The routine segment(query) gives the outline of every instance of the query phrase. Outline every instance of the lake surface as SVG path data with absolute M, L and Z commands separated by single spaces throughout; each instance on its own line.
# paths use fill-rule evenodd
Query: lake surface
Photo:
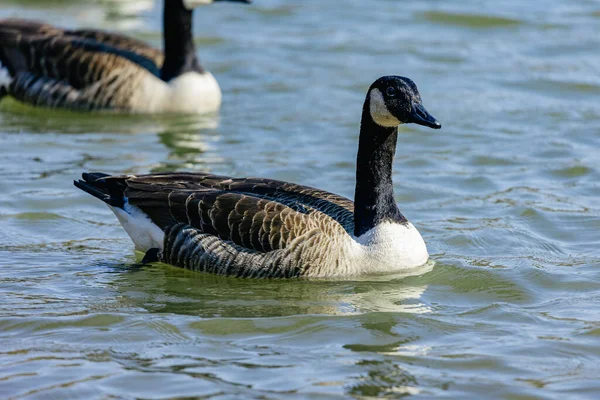
M 204 118 L 99 116 L 41 111 L 5 101 L 0 109 L 0 397 L 15 399 L 117 398 L 322 399 L 414 396 L 418 398 L 595 399 L 600 391 L 600 1 L 392 1 L 256 0 L 253 5 L 217 4 L 195 12 L 195 32 L 201 62 L 218 78 L 225 96 L 221 115 Z M 419 86 L 426 108 L 444 124 L 439 132 L 411 125 L 402 127 L 393 171 L 399 207 L 425 237 L 433 262 L 412 275 L 377 281 L 258 281 L 211 276 L 162 265 L 138 267 L 132 244 L 107 206 L 71 185 L 83 172 L 134 173 L 181 170 L 290 180 L 352 197 L 360 113 L 366 90 L 375 78 L 387 74 L 409 75 Z M 70 27 L 91 26 L 118 30 L 161 45 L 161 5 L 146 1 L 2 1 L 0 15 L 41 19 Z

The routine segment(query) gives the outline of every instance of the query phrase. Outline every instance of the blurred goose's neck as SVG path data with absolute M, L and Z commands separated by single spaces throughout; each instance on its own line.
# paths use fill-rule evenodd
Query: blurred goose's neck
M 203 71 L 196 56 L 195 46 L 193 41 L 192 24 L 193 12 L 184 7 L 182 0 L 165 0 L 163 9 L 164 51 L 164 63 L 161 70 L 161 80 L 168 81 L 187 72 L 195 72 L 202 73 Z

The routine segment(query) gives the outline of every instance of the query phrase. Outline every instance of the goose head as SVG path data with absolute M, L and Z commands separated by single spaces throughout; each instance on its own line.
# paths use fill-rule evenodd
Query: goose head
M 191 10 L 198 6 L 207 5 L 211 4 L 215 2 L 225 1 L 236 2 L 247 3 L 247 4 L 252 2 L 252 0 L 182 0 L 183 4 L 186 9 Z
M 376 80 L 371 86 L 368 93 L 369 107 L 370 116 L 375 123 L 386 128 L 396 127 L 401 124 L 414 123 L 436 129 L 440 129 L 441 125 L 424 107 L 418 90 L 416 84 L 409 78 L 398 76 L 385 76 Z

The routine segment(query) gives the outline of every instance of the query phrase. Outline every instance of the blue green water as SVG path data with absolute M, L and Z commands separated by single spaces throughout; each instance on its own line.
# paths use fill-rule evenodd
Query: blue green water
M 591 0 L 526 2 L 456 1 L 255 0 L 253 6 L 219 4 L 197 10 L 195 31 L 201 63 L 217 77 L 225 94 L 221 115 L 206 118 L 97 116 L 40 111 L 3 101 L 0 110 L 0 397 L 16 399 L 133 398 L 395 398 L 411 395 L 416 398 L 595 399 L 600 393 L 600 2 Z M 72 180 L 88 169 L 118 174 L 184 170 L 288 180 L 352 196 L 360 113 L 367 87 L 385 73 L 409 76 L 418 84 L 427 109 L 444 124 L 438 132 L 415 126 L 402 127 L 393 171 L 399 208 L 423 234 L 434 261 L 415 276 L 351 282 L 257 281 L 210 276 L 161 265 L 130 267 L 136 260 L 132 244 L 108 208 L 72 186 Z M 2 1 L 0 15 L 36 18 L 71 27 L 92 26 L 122 31 L 159 45 L 161 41 L 161 5 L 146 1 L 31 1 Z

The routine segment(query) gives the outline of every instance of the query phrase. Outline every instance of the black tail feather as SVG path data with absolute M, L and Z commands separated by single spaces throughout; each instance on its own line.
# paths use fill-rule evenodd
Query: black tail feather
M 99 199 L 111 206 L 116 207 L 123 208 L 125 199 L 123 192 L 124 189 L 119 180 L 105 180 L 104 178 L 108 177 L 111 175 L 100 173 L 82 173 L 82 180 L 74 181 L 74 185 L 78 188 Z

